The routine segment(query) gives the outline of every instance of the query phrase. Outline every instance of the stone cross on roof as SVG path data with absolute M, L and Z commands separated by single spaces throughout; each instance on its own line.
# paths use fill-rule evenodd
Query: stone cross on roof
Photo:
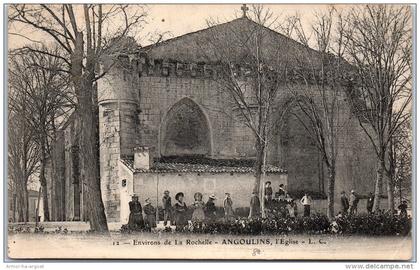
M 241 8 L 241 9 L 243 13 L 242 17 L 247 17 L 247 11 L 250 9 L 245 5 L 247 4 L 243 4 Z

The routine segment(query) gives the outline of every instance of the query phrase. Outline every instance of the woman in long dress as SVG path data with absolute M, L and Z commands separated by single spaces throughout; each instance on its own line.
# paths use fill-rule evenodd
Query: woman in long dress
M 203 197 L 202 193 L 198 192 L 194 194 L 194 200 L 195 200 L 192 206 L 194 210 L 193 209 L 192 219 L 193 225 L 199 229 L 201 229 L 204 221 L 205 217 L 204 209 L 205 205 L 202 199 Z
M 225 193 L 226 197 L 223 204 L 224 204 L 225 219 L 228 223 L 229 222 L 234 220 L 233 203 L 233 202 L 230 196 L 230 193 Z
M 253 191 L 250 203 L 250 209 L 249 218 L 252 219 L 260 218 L 261 216 L 261 208 L 260 201 L 258 197 L 258 193 Z
M 175 199 L 176 201 L 173 207 L 174 209 L 175 215 L 175 219 L 176 231 L 183 231 L 188 224 L 187 213 L 187 209 L 188 209 L 185 203 L 184 201 L 183 203 L 184 197 L 184 193 L 180 192 L 176 194 Z
M 216 214 L 217 208 L 216 210 L 215 202 L 216 198 L 214 194 L 213 194 L 211 195 L 210 195 L 208 200 L 206 204 L 205 205 L 205 216 L 208 223 L 214 223 L 216 220 Z
M 142 207 L 140 203 L 136 194 L 132 195 L 132 201 L 129 202 L 129 206 L 130 212 L 129 218 L 128 225 L 131 230 L 142 230 L 144 227 L 144 221 L 142 213 Z
M 145 216 L 145 224 L 147 228 L 148 231 L 151 231 L 155 229 L 156 227 L 156 209 L 152 206 L 149 198 L 145 200 L 144 212 Z

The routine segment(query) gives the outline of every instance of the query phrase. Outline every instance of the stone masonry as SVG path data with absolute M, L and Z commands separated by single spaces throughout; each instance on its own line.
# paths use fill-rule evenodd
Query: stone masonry
M 205 32 L 204 30 L 166 41 L 160 45 L 133 54 L 121 55 L 110 71 L 98 81 L 98 93 L 100 136 L 100 166 L 102 194 L 107 216 L 109 222 L 119 222 L 121 208 L 120 195 L 122 172 L 119 172 L 119 162 L 122 157 L 134 155 L 134 149 L 139 146 L 151 147 L 153 156 L 158 157 L 168 154 L 204 154 L 215 159 L 247 159 L 255 157 L 254 137 L 250 130 L 237 117 L 238 113 L 231 109 L 230 100 L 218 81 L 217 65 L 207 63 L 201 58 L 194 59 L 196 52 L 189 47 L 193 38 Z M 301 191 L 305 190 L 325 195 L 327 183 L 327 174 L 320 155 L 303 126 L 292 113 L 286 113 L 281 119 L 279 112 L 275 111 L 271 116 L 274 122 L 281 122 L 274 126 L 273 137 L 269 144 L 268 163 L 288 170 L 288 190 Z M 372 190 L 375 172 L 374 154 L 367 139 L 359 127 L 356 119 L 351 110 L 343 105 L 343 128 L 340 138 L 340 154 L 338 159 L 336 187 L 336 191 L 355 189 L 364 194 Z M 280 109 L 285 107 L 289 98 L 288 92 L 286 88 L 281 89 L 275 104 Z M 178 126 L 191 127 L 186 130 L 172 128 Z M 295 83 L 295 89 L 303 88 L 303 84 Z M 247 88 L 247 76 L 242 76 L 244 84 Z M 234 23 L 248 23 L 245 18 Z

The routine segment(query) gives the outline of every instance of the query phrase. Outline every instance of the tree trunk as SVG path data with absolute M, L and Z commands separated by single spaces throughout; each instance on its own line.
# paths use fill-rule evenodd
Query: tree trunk
M 253 193 L 255 193 L 259 195 L 262 209 L 251 209 L 250 207 L 250 213 L 259 212 L 259 210 L 262 210 L 262 214 L 264 210 L 264 195 L 260 196 L 260 189 L 263 165 L 264 155 L 264 144 L 258 139 L 260 138 L 256 138 L 256 160 L 254 165 L 255 175 L 255 180 L 253 188 Z
M 19 193 L 18 198 L 18 222 L 25 222 L 25 223 L 29 221 L 29 213 L 28 194 L 27 190 L 22 189 Z
M 375 186 L 374 203 L 373 210 L 376 211 L 380 209 L 380 202 L 382 194 L 383 178 L 384 174 L 385 162 L 385 155 L 382 153 L 380 153 L 377 163 L 377 170 Z
M 38 220 L 39 214 L 39 210 L 41 195 L 41 191 L 42 187 L 40 188 L 39 189 L 37 201 L 35 216 L 35 227 L 38 227 Z
M 24 222 L 24 211 L 25 213 L 24 206 L 24 197 L 22 191 L 23 190 L 19 190 L 19 192 L 17 194 L 17 222 Z
M 24 213 L 23 201 L 23 197 L 21 194 L 17 196 L 17 205 L 18 205 L 17 209 L 17 213 L 18 219 L 17 217 L 17 222 L 24 222 L 24 216 L 23 212 Z
M 93 85 L 95 73 L 94 66 L 90 58 L 93 55 L 87 55 L 86 70 L 83 75 L 83 54 L 84 50 L 83 41 L 83 32 L 78 32 L 76 36 L 76 45 L 73 53 L 71 57 L 71 67 L 72 77 L 78 100 L 78 106 L 77 110 L 81 125 L 81 132 L 80 143 L 82 151 L 81 154 L 81 168 L 84 173 L 84 178 L 86 182 L 87 194 L 87 203 L 90 227 L 92 231 L 100 233 L 107 233 L 108 229 L 104 206 L 102 199 L 101 192 L 100 181 L 98 139 L 96 132 L 98 117 L 95 113 L 98 101 L 94 99 L 94 89 Z
M 330 219 L 334 218 L 335 214 L 334 210 L 335 182 L 335 176 L 336 174 L 334 165 L 332 165 L 328 167 L 328 171 L 329 175 L 328 176 L 328 183 L 327 200 L 328 206 L 327 211 L 327 215 Z
M 29 204 L 28 191 L 25 183 L 24 194 L 24 203 L 25 207 L 24 205 L 25 215 L 25 221 L 29 222 Z
M 40 181 L 42 192 L 43 203 L 44 221 L 50 221 L 50 217 L 48 199 L 48 194 L 46 177 L 45 177 L 46 157 L 45 140 L 43 137 L 41 140 L 41 149 L 40 170 Z
M 263 165 L 264 153 L 264 145 L 257 137 L 256 148 L 256 159 L 254 167 L 255 173 L 255 180 L 253 190 L 254 193 L 255 191 L 258 195 L 260 191 L 260 188 Z
M 17 206 L 18 222 L 25 222 L 29 221 L 29 214 L 28 193 L 27 189 L 26 182 L 22 174 L 19 175 L 21 176 L 17 178 L 19 182 L 16 186 L 17 190 L 16 189 L 17 199 Z
M 16 222 L 16 218 L 17 204 L 17 198 L 16 191 L 14 191 L 13 194 L 13 200 L 12 205 L 13 203 L 12 209 L 13 213 L 12 222 Z
M 393 177 L 390 175 L 388 175 L 387 178 L 387 193 L 388 209 L 393 213 L 395 209 L 394 194 L 394 184 Z
M 88 89 L 92 89 L 92 85 L 87 85 L 83 88 L 87 93 L 79 101 L 80 115 L 82 124 L 81 141 L 83 151 L 82 154 L 82 166 L 88 190 L 87 195 L 87 199 L 90 227 L 91 225 L 91 230 L 98 232 L 107 232 L 108 228 L 105 213 L 104 205 L 102 200 L 100 180 L 99 165 L 98 144 L 96 134 L 96 124 L 94 110 L 92 103 L 92 98 Z

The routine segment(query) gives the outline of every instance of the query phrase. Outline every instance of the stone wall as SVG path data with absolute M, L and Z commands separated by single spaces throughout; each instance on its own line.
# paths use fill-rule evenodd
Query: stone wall
M 118 162 L 121 153 L 120 142 L 120 112 L 116 103 L 107 103 L 105 104 L 101 104 L 99 108 L 99 128 L 100 134 L 99 138 L 100 142 L 100 165 L 101 185 L 102 197 L 106 211 L 107 218 L 110 222 L 119 218 L 119 211 L 120 203 L 119 205 Z
M 99 124 L 100 158 L 100 169 L 102 197 L 106 211 L 107 218 L 109 222 L 119 221 L 120 205 L 119 172 L 118 165 L 119 158 L 123 155 L 132 155 L 135 147 L 139 145 L 140 138 L 139 129 L 139 105 L 137 93 L 137 75 L 131 68 L 127 67 L 129 60 L 123 57 L 120 61 L 116 62 L 114 68 L 110 69 L 104 77 L 98 81 Z
M 100 103 L 101 176 L 103 196 L 108 218 L 112 220 L 119 216 L 119 195 L 117 179 L 118 173 L 117 162 L 121 155 L 133 155 L 135 147 L 141 145 L 152 147 L 154 156 L 166 155 L 167 131 L 171 124 L 175 109 L 181 104 L 190 106 L 201 122 L 202 138 L 209 138 L 210 150 L 206 150 L 208 146 L 198 151 L 174 151 L 179 154 L 192 153 L 207 153 L 214 158 L 251 158 L 255 156 L 254 137 L 250 129 L 237 117 L 238 112 L 232 111 L 229 99 L 226 92 L 221 91 L 220 81 L 216 80 L 217 75 L 204 65 L 200 68 L 192 64 L 185 70 L 178 69 L 178 63 L 166 63 L 150 60 L 155 65 L 141 64 L 142 59 L 133 61 L 128 64 L 130 72 L 127 72 L 127 64 L 110 72 L 99 85 L 101 90 Z M 320 154 L 307 131 L 296 117 L 290 113 L 283 116 L 279 124 L 272 125 L 273 137 L 269 143 L 268 163 L 288 170 L 289 184 L 288 189 L 292 191 L 307 190 L 326 194 L 327 184 L 327 173 Z M 348 108 L 343 108 L 342 119 L 344 124 L 340 139 L 337 169 L 336 190 L 358 189 L 364 194 L 372 189 L 375 170 L 374 155 L 369 142 L 358 126 L 356 118 L 352 117 Z M 271 118 L 275 121 L 279 120 L 279 108 L 284 107 L 290 97 L 289 88 L 280 89 L 275 108 Z M 293 87 L 297 92 L 306 89 L 297 82 Z
M 155 146 L 155 154 L 159 156 L 163 140 L 162 131 L 165 127 L 167 112 L 176 104 L 186 98 L 190 99 L 200 107 L 208 122 L 210 129 L 210 133 L 212 149 L 212 156 L 215 158 L 227 158 L 248 157 L 254 155 L 253 147 L 253 140 L 249 130 L 243 124 L 239 123 L 226 113 L 227 104 L 226 99 L 219 89 L 219 85 L 214 80 L 207 78 L 170 77 L 152 76 L 144 76 L 140 78 L 139 88 L 141 113 L 139 114 L 140 120 L 140 136 L 142 145 Z

